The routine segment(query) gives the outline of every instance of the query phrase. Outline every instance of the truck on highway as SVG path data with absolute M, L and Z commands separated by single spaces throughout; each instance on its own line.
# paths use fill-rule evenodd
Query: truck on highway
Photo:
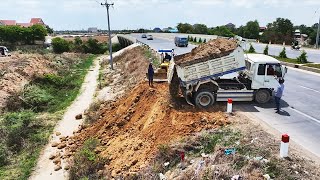
M 174 41 L 176 46 L 181 47 L 187 47 L 188 45 L 188 38 L 186 37 L 182 37 L 179 36 L 175 37 Z
M 213 105 L 216 101 L 226 101 L 230 98 L 234 101 L 251 101 L 255 100 L 258 103 L 267 103 L 271 98 L 275 89 L 279 86 L 278 78 L 283 78 L 287 72 L 287 68 L 281 65 L 279 61 L 272 57 L 260 54 L 249 54 L 245 55 L 242 47 L 237 46 L 234 50 L 213 56 L 206 54 L 201 58 L 184 61 L 190 54 L 175 56 L 173 61 L 171 61 L 168 71 L 168 78 L 170 93 L 173 97 L 178 96 L 179 92 L 184 96 L 188 104 L 194 105 L 201 108 L 206 108 Z

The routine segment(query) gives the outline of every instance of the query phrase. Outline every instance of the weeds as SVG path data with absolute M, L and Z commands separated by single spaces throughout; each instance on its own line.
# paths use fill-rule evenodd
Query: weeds
M 82 149 L 75 154 L 73 164 L 71 167 L 70 172 L 70 179 L 72 180 L 85 179 L 98 179 L 99 175 L 97 174 L 98 170 L 102 170 L 105 164 L 108 163 L 107 161 L 98 155 L 94 152 L 95 148 L 99 145 L 99 141 L 97 139 L 91 138 L 86 141 L 83 146 Z
M 41 77 L 37 77 L 20 92 L 13 95 L 7 102 L 7 106 L 8 112 L 0 117 L 0 134 L 2 138 L 0 140 L 0 179 L 28 179 L 33 169 L 37 162 L 42 147 L 47 144 L 48 139 L 56 123 L 62 116 L 63 112 L 72 102 L 77 96 L 85 76 L 89 68 L 93 62 L 94 56 L 91 56 L 87 59 L 83 60 L 78 63 L 71 65 L 72 60 L 67 60 L 71 66 L 59 69 L 58 74 L 48 74 Z M 92 155 L 91 160 L 95 157 Z

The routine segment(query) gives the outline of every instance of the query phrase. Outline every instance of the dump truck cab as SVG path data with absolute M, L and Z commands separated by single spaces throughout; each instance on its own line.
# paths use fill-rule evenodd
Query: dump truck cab
M 250 80 L 252 81 L 251 88 L 254 89 L 259 89 L 264 88 L 271 89 L 275 89 L 278 87 L 279 83 L 279 78 L 284 78 L 285 75 L 287 71 L 286 67 L 282 66 L 278 60 L 272 57 L 266 55 L 258 54 L 247 54 L 245 58 L 246 68 L 245 73 Z

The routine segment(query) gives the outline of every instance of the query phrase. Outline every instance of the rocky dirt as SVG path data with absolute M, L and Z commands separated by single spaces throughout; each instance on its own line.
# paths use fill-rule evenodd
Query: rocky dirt
M 223 56 L 230 54 L 233 51 L 237 48 L 237 42 L 233 40 L 221 39 L 215 39 L 203 44 L 202 44 L 195 48 L 189 53 L 177 56 L 175 56 L 175 63 L 178 65 L 184 66 L 193 64 L 205 61 L 209 59 L 217 58 Z
M 148 83 L 140 83 L 131 93 L 115 102 L 101 105 L 100 110 L 100 119 L 94 124 L 87 128 L 83 129 L 75 134 L 75 136 L 70 139 L 77 144 L 66 148 L 79 149 L 85 140 L 91 137 L 94 137 L 100 140 L 101 147 L 98 147 L 100 156 L 107 158 L 110 162 L 106 168 L 107 172 L 112 172 L 112 176 L 128 174 L 142 170 L 151 162 L 158 149 L 159 145 L 170 143 L 172 141 L 205 129 L 212 129 L 229 123 L 224 113 L 220 112 L 217 107 L 204 111 L 198 110 L 188 105 L 182 100 L 178 106 L 174 106 L 170 103 L 167 84 L 156 84 L 154 88 L 149 88 Z

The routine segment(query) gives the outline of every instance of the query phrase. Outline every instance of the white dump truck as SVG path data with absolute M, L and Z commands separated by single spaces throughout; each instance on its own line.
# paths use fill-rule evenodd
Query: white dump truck
M 212 105 L 217 101 L 226 101 L 230 98 L 234 101 L 252 101 L 254 100 L 259 103 L 267 103 L 271 98 L 275 89 L 276 89 L 279 84 L 279 78 L 283 78 L 287 72 L 287 68 L 281 65 L 279 61 L 272 57 L 260 54 L 249 54 L 245 55 L 243 49 L 239 46 L 231 52 L 224 53 L 219 57 L 205 57 L 192 61 L 181 61 L 185 55 L 176 56 L 170 65 L 168 72 L 168 79 L 171 96 L 177 96 L 179 92 L 181 92 L 189 104 L 198 106 L 196 107 L 206 108 Z

